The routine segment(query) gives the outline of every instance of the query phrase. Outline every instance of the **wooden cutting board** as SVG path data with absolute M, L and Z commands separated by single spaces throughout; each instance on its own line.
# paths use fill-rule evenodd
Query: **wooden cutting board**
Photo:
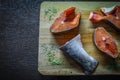
M 100 52 L 95 46 L 93 42 L 92 36 L 94 29 L 95 31 L 96 26 L 104 27 L 113 37 L 116 40 L 119 52 L 120 52 L 120 34 L 118 33 L 112 28 L 106 24 L 97 24 L 93 25 L 88 19 L 89 15 L 91 11 L 95 11 L 99 13 L 100 13 L 99 10 L 100 7 L 110 7 L 114 5 L 120 5 L 120 2 L 43 2 L 40 7 L 40 15 L 39 38 L 39 46 L 38 65 L 38 69 L 41 74 L 46 75 L 84 75 L 84 74 L 80 66 L 75 63 L 75 62 L 68 57 L 63 54 L 59 49 L 59 47 L 51 33 L 50 33 L 49 29 L 51 25 L 57 16 L 66 9 L 72 7 L 72 6 L 76 7 L 77 10 L 75 11 L 80 11 L 81 13 L 81 21 L 80 25 L 79 34 L 81 35 L 81 39 L 83 44 L 84 49 L 88 52 L 87 53 L 99 61 L 99 64 L 93 75 L 102 74 L 100 75 L 107 74 L 120 74 L 120 56 L 117 57 L 119 58 L 113 59 L 109 57 L 109 56 L 104 53 Z M 64 36 L 64 38 L 60 38 L 61 42 L 68 38 L 68 37 Z

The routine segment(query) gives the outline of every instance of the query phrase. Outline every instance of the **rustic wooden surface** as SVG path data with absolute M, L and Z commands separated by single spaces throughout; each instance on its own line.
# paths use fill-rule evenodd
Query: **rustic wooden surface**
M 99 13 L 100 13 L 99 10 L 100 7 L 109 7 L 115 5 L 120 5 L 120 2 L 43 2 L 40 7 L 40 18 L 39 37 L 39 48 L 38 65 L 38 69 L 41 74 L 48 75 L 84 75 L 84 74 L 80 66 L 78 65 L 72 60 L 68 57 L 63 54 L 59 49 L 59 45 L 65 44 L 64 43 L 65 41 L 70 39 L 76 35 L 76 33 L 75 29 L 74 32 L 75 34 L 69 34 L 69 36 L 63 35 L 65 36 L 60 37 L 60 35 L 57 36 L 57 40 L 59 40 L 56 42 L 55 36 L 50 33 L 49 29 L 55 18 L 62 12 L 66 9 L 70 7 L 75 6 L 77 10 L 75 11 L 80 11 L 81 13 L 81 19 L 79 27 L 79 32 L 77 33 L 81 35 L 81 39 L 84 48 L 88 53 L 90 55 L 99 61 L 99 64 L 96 70 L 93 74 L 93 75 L 102 74 L 120 74 L 120 59 L 119 55 L 118 58 L 114 59 L 110 58 L 109 56 L 104 53 L 100 52 L 94 45 L 92 35 L 96 27 L 101 26 L 99 27 L 104 27 L 113 37 L 115 40 L 116 41 L 119 52 L 120 52 L 120 39 L 119 35 L 120 33 L 117 32 L 112 28 L 108 25 L 104 23 L 94 24 L 92 23 L 88 20 L 89 14 L 91 11 L 95 11 Z M 62 60 L 63 62 L 63 63 L 59 65 L 51 64 L 49 60 L 47 55 L 49 52 L 53 52 L 55 59 Z M 45 10 L 49 9 L 47 8 L 53 8 L 57 9 L 57 13 L 53 16 L 51 20 L 49 20 L 49 16 L 46 16 L 45 14 Z

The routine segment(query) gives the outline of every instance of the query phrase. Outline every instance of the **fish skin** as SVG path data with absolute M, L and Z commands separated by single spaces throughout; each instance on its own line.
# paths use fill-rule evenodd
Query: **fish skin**
M 88 75 L 92 73 L 93 73 L 96 68 L 98 64 L 98 61 L 89 55 L 88 54 L 84 49 L 81 42 L 80 38 L 80 34 L 79 33 L 76 37 L 71 40 L 67 42 L 65 42 L 67 43 L 59 48 L 63 51 L 63 52 L 74 60 L 80 65 L 81 65 L 81 66 L 83 69 L 85 74 Z

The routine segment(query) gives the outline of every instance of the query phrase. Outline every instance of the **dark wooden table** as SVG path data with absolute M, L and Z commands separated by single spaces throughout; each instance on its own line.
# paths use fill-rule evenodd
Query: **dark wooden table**
M 89 79 L 94 80 L 98 79 L 102 80 L 103 76 L 64 76 L 45 76 L 41 75 L 38 71 L 38 65 L 37 67 L 38 61 L 38 47 L 39 21 L 39 15 L 40 5 L 42 1 L 43 0 L 0 0 L 0 80 L 40 80 L 87 80 Z M 104 80 L 110 79 L 115 76 L 104 76 Z M 118 78 L 120 77 L 116 76 L 114 77 L 118 77 Z M 85 1 L 87 0 L 83 0 Z

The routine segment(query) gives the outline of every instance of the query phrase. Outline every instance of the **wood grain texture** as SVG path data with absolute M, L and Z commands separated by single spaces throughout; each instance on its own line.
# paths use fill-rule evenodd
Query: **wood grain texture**
M 38 69 L 41 74 L 46 75 L 84 75 L 84 74 L 80 66 L 78 65 L 72 60 L 68 57 L 63 54 L 59 49 L 59 46 L 64 44 L 67 40 L 69 40 L 75 36 L 76 34 L 80 34 L 81 36 L 81 40 L 83 44 L 84 49 L 88 52 L 87 53 L 99 61 L 99 64 L 96 70 L 93 74 L 93 75 L 104 74 L 119 74 L 120 72 L 120 59 L 119 61 L 120 56 L 118 56 L 115 60 L 111 58 L 104 53 L 100 52 L 95 46 L 93 42 L 92 35 L 96 27 L 101 26 L 105 28 L 113 37 L 116 41 L 119 52 L 120 52 L 120 39 L 119 35 L 120 33 L 117 32 L 112 28 L 108 25 L 102 22 L 97 24 L 94 24 L 92 23 L 88 20 L 89 14 L 91 11 L 95 11 L 99 13 L 100 13 L 99 10 L 100 7 L 109 7 L 115 5 L 120 5 L 120 2 L 82 2 L 44 2 L 41 5 L 40 14 L 40 18 L 39 37 L 39 48 L 38 65 Z M 63 32 L 62 36 L 60 35 L 55 36 L 51 34 L 49 29 L 51 25 L 57 16 L 66 9 L 73 6 L 75 6 L 77 10 L 75 11 L 80 11 L 81 13 L 81 19 L 78 31 L 74 30 L 75 31 L 66 35 Z M 49 61 L 47 55 L 49 52 L 53 52 L 55 56 L 56 59 L 59 59 L 64 61 L 63 64 L 59 65 L 51 65 Z M 52 17 L 54 19 L 49 20 L 48 17 L 50 17 L 45 15 L 45 10 L 49 8 L 53 8 L 53 7 L 57 9 L 57 13 Z M 75 34 L 72 34 L 73 33 Z

